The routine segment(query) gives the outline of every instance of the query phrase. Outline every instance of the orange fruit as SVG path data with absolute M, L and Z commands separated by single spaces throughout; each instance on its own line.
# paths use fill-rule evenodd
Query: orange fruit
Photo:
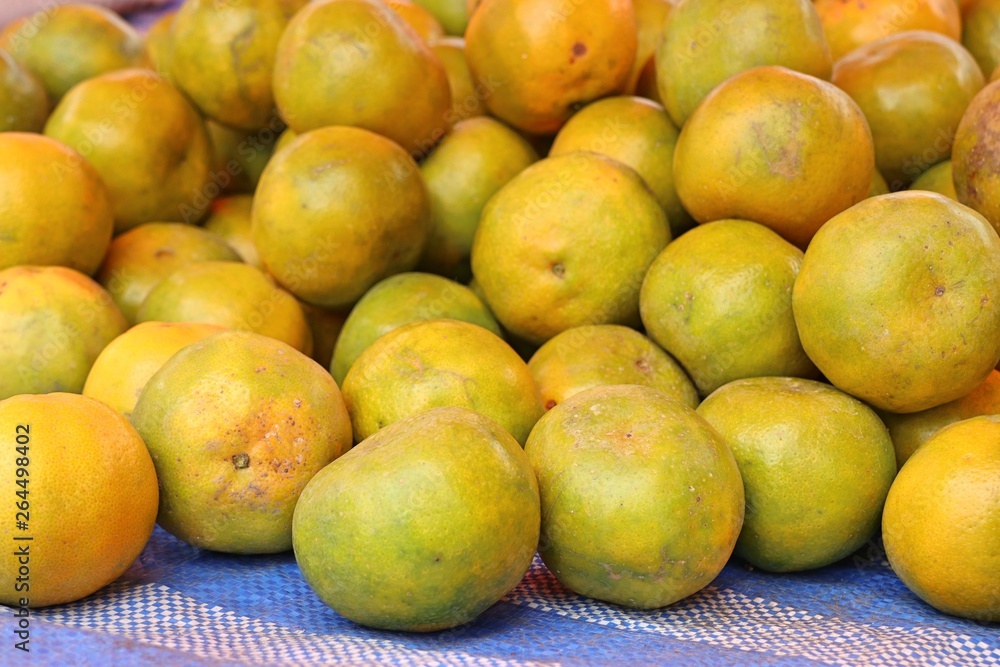
M 4 109 L 4 113 L 0 116 L 0 132 L 41 132 L 49 111 L 49 102 L 46 92 L 35 75 L 16 61 L 0 48 L 0 108 Z
M 951 160 L 945 160 L 928 169 L 915 179 L 910 186 L 909 190 L 923 190 L 938 193 L 958 202 L 958 198 L 953 179 L 953 169 Z
M 469 623 L 517 585 L 532 562 L 539 535 L 539 491 L 525 453 L 509 434 L 489 419 L 468 409 L 442 406 L 388 426 L 319 472 L 309 483 L 296 505 L 293 526 L 293 544 L 296 560 L 307 582 L 323 601 L 349 620 L 375 628 L 427 632 Z
M 433 319 L 412 322 L 401 326 L 378 338 L 359 355 L 344 378 L 342 388 L 352 424 L 355 440 L 359 442 L 388 425 L 434 407 L 454 406 L 472 409 L 494 420 L 522 444 L 543 411 L 538 389 L 524 361 L 497 335 L 478 325 L 452 319 Z
M 792 294 L 793 312 L 803 348 L 822 373 L 837 387 L 880 409 L 903 413 L 924 410 L 962 397 L 983 382 L 1000 360 L 1000 239 L 982 215 L 935 193 L 911 191 L 870 198 L 825 223 L 806 251 Z
M 735 218 L 755 221 L 772 229 L 803 249 L 819 227 L 830 218 L 864 198 L 871 186 L 874 157 L 871 134 L 862 111 L 845 93 L 825 81 L 781 67 L 759 67 L 734 75 L 709 93 L 681 130 L 674 155 L 674 183 L 684 208 L 699 222 Z
M 890 35 L 908 31 L 923 30 L 936 32 L 956 41 L 960 40 L 962 32 L 961 14 L 955 0 L 814 0 L 814 6 L 821 19 L 834 62 L 836 62 L 858 47 Z
M 79 272 L 63 267 L 16 266 L 0 271 L 0 368 L 6 369 L 0 376 L 0 400 L 19 394 L 59 392 L 80 393 L 92 365 L 105 346 L 127 329 L 127 322 L 108 294 L 95 282 Z
M 467 280 L 471 272 L 469 265 L 472 244 L 484 207 L 491 197 L 513 178 L 537 160 L 538 156 L 526 140 L 502 123 L 491 118 L 483 117 L 460 121 L 427 158 L 421 163 L 421 172 L 430 197 L 431 230 L 419 264 L 419 268 L 460 280 Z
M 109 343 L 98 356 L 90 370 L 82 390 L 83 395 L 99 400 L 123 415 L 126 419 L 130 417 L 139 396 L 149 379 L 173 354 L 190 344 L 225 329 L 216 325 L 192 323 L 146 322 L 132 327 Z
M 662 107 L 654 102 L 636 97 L 611 97 L 592 103 L 574 115 L 558 133 L 549 152 L 550 157 L 581 150 L 600 153 L 632 168 L 641 176 L 666 212 L 673 237 L 679 236 L 693 226 L 693 221 L 682 206 L 674 186 L 673 163 L 674 151 L 679 132 Z
M 183 3 L 175 15 L 170 28 L 171 51 L 169 64 L 171 81 L 190 98 L 203 115 L 227 126 L 248 130 L 253 130 L 265 126 L 273 114 L 272 72 L 279 41 L 288 21 L 278 0 L 190 0 Z
M 160 486 L 158 523 L 178 538 L 201 548 L 232 553 L 278 553 L 292 547 L 292 516 L 297 499 L 310 478 L 351 447 L 350 423 L 340 392 L 330 375 L 318 364 L 284 343 L 249 332 L 225 331 L 192 344 L 175 354 L 151 377 L 141 394 L 130 419 L 150 450 Z
M 667 20 L 673 8 L 677 4 L 677 0 L 633 0 L 633 5 L 637 28 L 637 45 L 636 54 L 625 91 L 629 94 L 639 94 L 640 79 L 644 76 L 651 77 L 655 87 L 655 53 L 663 39 L 665 32 Z
M 702 589 L 718 575 L 731 555 L 744 518 L 743 486 L 736 463 L 723 438 L 689 407 L 653 388 L 631 385 L 609 385 L 582 391 L 543 415 L 524 448 L 537 477 L 541 496 L 542 525 L 538 552 L 549 569 L 561 583 L 576 593 L 630 607 L 645 609 L 669 605 Z
M 828 79 L 831 71 L 831 58 L 819 19 L 810 0 L 750 0 L 736 4 L 725 0 L 688 1 L 678 5 L 669 16 L 662 41 L 656 53 L 655 64 L 659 90 L 664 105 L 678 127 L 684 125 L 702 99 L 715 87 L 736 74 L 755 67 L 769 65 L 781 66 L 823 79 Z
M 7 157 L 0 162 L 0 269 L 21 265 L 62 265 L 92 275 L 100 264 L 110 244 L 114 221 L 108 193 L 98 172 L 78 153 L 62 143 L 37 134 L 4 132 L 0 134 L 0 154 Z
M 894 191 L 904 188 L 930 166 L 950 157 L 955 131 L 967 106 L 983 85 L 982 74 L 972 57 L 956 41 L 932 32 L 923 31 L 896 34 L 864 45 L 837 62 L 832 81 L 855 101 L 865 115 L 873 136 L 876 166 Z
M 164 14 L 151 25 L 145 35 L 145 43 L 152 70 L 170 80 L 170 59 L 173 47 L 170 32 L 171 25 L 176 11 L 171 11 Z
M 439 276 L 421 273 L 402 273 L 388 278 L 374 285 L 351 310 L 344 325 L 332 357 L 331 374 L 341 385 L 350 368 L 361 354 L 378 338 L 403 325 L 414 321 L 445 318 L 463 321 L 478 325 L 500 336 L 500 327 L 481 300 L 465 286 Z
M 486 111 L 483 99 L 491 93 L 479 81 L 474 81 L 465 56 L 465 40 L 457 37 L 446 37 L 438 40 L 431 45 L 431 49 L 444 66 L 449 83 L 452 104 L 447 116 L 449 124 L 453 126 L 462 120 L 474 117 L 485 115 Z
M 778 573 L 823 567 L 849 555 L 870 539 L 878 527 L 881 511 L 896 472 L 892 441 L 884 425 L 870 407 L 826 384 L 808 380 L 777 377 L 763 377 L 735 381 L 715 391 L 698 406 L 698 413 L 725 438 L 737 462 L 745 488 L 746 516 L 734 553 L 759 568 Z
M 237 253 L 243 262 L 256 268 L 263 268 L 257 249 L 253 242 L 251 223 L 252 195 L 236 195 L 214 200 L 211 206 L 209 214 L 203 225 L 204 229 L 220 237 Z
M 979 64 L 985 76 L 989 76 L 1000 64 L 1000 0 L 976 0 L 969 8 L 963 19 L 962 42 Z
M 945 426 L 963 420 L 982 415 L 1000 414 L 1000 372 L 993 370 L 983 383 L 964 396 L 950 402 L 923 411 L 906 414 L 898 414 L 881 411 L 879 415 L 888 428 L 896 451 L 897 466 L 901 468 L 906 461 L 928 440 Z
M 444 29 L 432 13 L 420 5 L 408 0 L 383 0 L 387 5 L 403 19 L 406 23 L 426 44 L 431 45 L 440 39 L 444 37 Z
M 469 17 L 469 13 L 465 0 L 414 0 L 414 3 L 428 10 L 444 28 L 448 35 L 457 36 L 462 36 L 465 32 Z
M 1000 230 L 1000 82 L 994 81 L 983 89 L 972 101 L 963 116 L 956 132 L 952 154 L 953 179 L 958 200 L 982 214 L 996 229 Z
M 98 76 L 84 81 L 63 97 L 46 123 L 45 134 L 68 145 L 92 163 L 108 187 L 115 216 L 115 230 L 119 233 L 149 221 L 197 221 L 203 213 L 196 201 L 208 184 L 211 150 L 203 122 L 186 98 L 163 78 L 148 70 L 128 69 Z
M 640 296 L 641 317 L 649 337 L 677 359 L 692 378 L 702 396 L 733 380 L 759 376 L 783 376 L 816 377 L 817 370 L 802 348 L 792 311 L 792 289 L 802 264 L 803 252 L 760 224 L 740 220 L 721 220 L 697 227 L 668 245 L 657 257 L 646 274 Z
M 495 90 L 485 101 L 486 106 L 494 116 L 523 131 L 539 135 L 554 134 L 577 109 L 598 98 L 625 91 L 637 48 L 635 17 L 631 0 L 593 0 L 575 4 L 568 11 L 562 0 L 486 0 L 472 15 L 466 33 L 466 55 L 474 78 L 488 82 Z
M 137 322 L 193 322 L 204 323 L 261 334 L 283 342 L 308 355 L 312 352 L 311 332 L 301 307 L 292 295 L 276 286 L 268 276 L 258 269 L 238 262 L 220 261 L 199 261 L 179 266 L 152 288 L 136 313 Z
M 887 499 L 882 522 L 884 543 L 889 564 L 907 587 L 923 600 L 943 612 L 987 623 L 1000 621 L 1000 500 L 996 483 L 1000 476 L 1000 416 L 978 417 L 953 424 L 941 430 L 921 447 L 901 469 Z
M 222 238 L 203 229 L 179 223 L 146 223 L 116 237 L 112 242 L 96 279 L 110 294 L 130 324 L 135 324 L 139 309 L 152 289 L 179 267 L 198 261 L 239 261 L 239 256 Z
M 5 50 L 39 79 L 53 102 L 57 102 L 77 83 L 119 69 L 148 66 L 150 62 L 145 50 L 143 38 L 134 28 L 115 12 L 94 4 L 74 3 L 48 6 L 25 20 L 9 24 L 0 34 L 0 49 Z
M 287 128 L 282 131 L 275 143 L 272 154 L 277 152 L 287 146 L 299 136 L 292 128 Z
M 74 394 L 56 393 L 41 395 L 20 395 L 0 401 L 0 426 L 9 441 L 0 460 L 0 472 L 9 480 L 12 515 L 0 532 L 8 546 L 0 557 L 3 588 L 0 599 L 4 605 L 39 607 L 68 603 L 88 596 L 118 578 L 142 552 L 154 529 L 158 496 L 156 475 L 150 456 L 138 434 L 124 417 L 96 400 Z M 22 516 L 28 528 L 18 531 L 14 519 Z
M 398 14 L 378 0 L 321 0 L 309 4 L 296 14 L 289 23 L 279 44 L 274 70 L 274 96 L 282 118 L 298 133 L 330 125 L 357 126 L 386 136 L 413 153 L 427 152 L 448 130 L 446 115 L 451 106 L 450 90 L 444 67 L 427 45 L 409 27 Z
M 262 262 L 278 282 L 303 300 L 329 309 L 353 305 L 376 281 L 415 267 L 426 242 L 430 220 L 428 192 L 415 161 L 397 144 L 372 132 L 352 127 L 329 127 L 303 134 L 274 156 L 261 178 L 252 208 L 252 236 Z
M 639 290 L 646 270 L 671 236 L 663 209 L 634 170 L 596 153 L 579 152 L 543 160 L 522 171 L 492 197 L 483 212 L 471 250 L 471 268 L 492 312 L 509 332 L 537 345 L 567 329 L 586 324 L 639 324 Z
M 545 409 L 549 410 L 580 392 L 599 386 L 626 384 L 649 386 L 670 395 L 692 408 L 696 407 L 699 401 L 696 388 L 676 361 L 649 339 L 633 329 L 618 325 L 594 325 L 577 327 L 564 331 L 546 342 L 531 357 L 527 365 L 539 388 Z

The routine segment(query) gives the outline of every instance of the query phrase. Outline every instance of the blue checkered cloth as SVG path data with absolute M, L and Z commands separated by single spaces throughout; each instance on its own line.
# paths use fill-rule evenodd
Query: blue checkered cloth
M 11 609 L 0 608 L 0 665 L 307 665 L 330 664 L 365 665 L 714 665 L 1000 665 L 1000 625 L 977 623 L 940 614 L 910 593 L 892 572 L 880 547 L 874 542 L 838 564 L 811 572 L 778 575 L 753 570 L 734 559 L 711 585 L 694 596 L 662 610 L 636 611 L 584 598 L 564 589 L 537 559 L 520 585 L 472 624 L 453 630 L 423 635 L 370 630 L 343 619 L 319 600 L 304 581 L 291 553 L 272 556 L 230 556 L 195 549 L 157 528 L 144 553 L 120 580 L 83 601 L 32 612 L 29 661 L 14 650 L 16 620 Z

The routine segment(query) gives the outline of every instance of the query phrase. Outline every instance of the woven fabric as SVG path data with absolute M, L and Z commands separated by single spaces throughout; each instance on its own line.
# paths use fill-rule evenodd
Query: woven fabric
M 698 665 L 1000 665 L 1000 627 L 941 615 L 911 594 L 890 570 L 881 550 L 874 542 L 849 559 L 817 571 L 785 575 L 758 572 L 734 560 L 707 589 L 666 609 L 640 612 L 583 598 L 563 588 L 537 559 L 520 585 L 471 625 L 427 635 L 373 631 L 347 621 L 325 606 L 310 590 L 290 554 L 261 557 L 226 556 L 189 547 L 158 528 L 143 555 L 119 581 L 83 601 L 31 613 L 30 665 L 318 665 L 322 664 L 480 666 L 671 664 Z M 14 611 L 4 608 L 0 618 L 0 664 L 14 664 Z

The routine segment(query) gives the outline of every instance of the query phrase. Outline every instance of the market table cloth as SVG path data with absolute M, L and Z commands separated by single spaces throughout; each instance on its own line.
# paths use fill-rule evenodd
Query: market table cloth
M 373 631 L 351 623 L 323 604 L 307 586 L 291 553 L 269 556 L 231 556 L 196 549 L 157 528 L 146 550 L 121 579 L 95 595 L 75 603 L 31 612 L 29 655 L 15 649 L 17 620 L 7 607 L 0 616 L 0 665 L 294 665 L 349 664 L 510 666 L 533 665 L 819 665 L 1000 665 L 1000 626 L 944 616 L 914 597 L 892 572 L 878 543 L 872 542 L 848 559 L 817 571 L 779 575 L 757 571 L 734 559 L 708 588 L 664 610 L 638 611 L 586 599 L 563 588 L 537 559 L 520 585 L 472 624 L 445 632 L 419 634 Z
M 30 613 L 28 654 L 16 649 L 18 621 L 11 609 L 0 606 L 0 665 L 287 665 L 350 664 L 515 666 L 528 665 L 728 665 L 1000 665 L 1000 626 L 943 616 L 913 596 L 891 571 L 879 544 L 874 540 L 849 559 L 817 571 L 779 575 L 757 571 L 734 559 L 708 588 L 666 609 L 639 612 L 583 598 L 563 588 L 537 558 L 519 586 L 472 624 L 448 631 L 422 635 L 369 630 L 343 619 L 313 595 L 289 553 L 272 556 L 227 556 L 190 547 L 158 528 L 142 555 L 120 580 L 82 601 Z M 136 26 L 146 29 L 163 9 L 129 17 Z

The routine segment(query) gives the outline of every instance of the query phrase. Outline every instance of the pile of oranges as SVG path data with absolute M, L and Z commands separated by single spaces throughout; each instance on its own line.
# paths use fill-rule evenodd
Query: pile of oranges
M 294 551 L 304 577 L 323 600 L 347 618 L 378 628 L 430 631 L 470 622 L 519 583 L 537 551 L 561 583 L 580 594 L 639 609 L 667 606 L 707 586 L 733 555 L 769 572 L 822 568 L 853 553 L 881 530 L 889 562 L 909 589 L 944 613 L 1000 621 L 1000 149 L 1000 0 L 188 0 L 142 35 L 113 13 L 84 3 L 49 8 L 0 29 L 0 474 L 24 518 L 0 521 L 0 539 L 33 538 L 31 589 L 16 589 L 17 553 L 0 555 L 0 602 L 27 607 L 64 603 L 91 594 L 126 571 L 158 524 L 190 545 L 236 554 Z

